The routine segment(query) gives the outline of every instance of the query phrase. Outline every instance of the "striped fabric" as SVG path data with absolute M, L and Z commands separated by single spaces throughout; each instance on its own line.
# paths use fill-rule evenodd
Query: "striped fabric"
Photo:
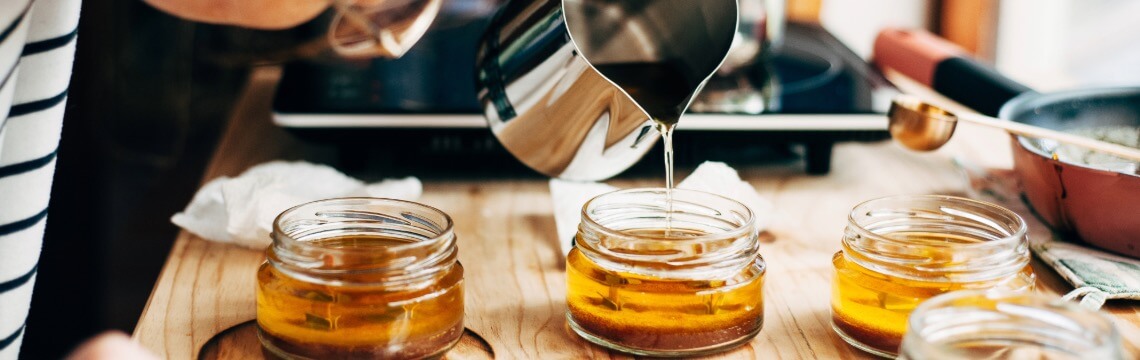
M 48 204 L 74 53 L 79 14 L 80 0 L 0 0 L 0 235 L 0 360 L 16 359 L 24 332 L 48 211 Z

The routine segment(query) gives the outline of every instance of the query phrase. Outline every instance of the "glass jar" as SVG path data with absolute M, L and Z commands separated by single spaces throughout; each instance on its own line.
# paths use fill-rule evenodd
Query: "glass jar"
M 876 355 L 894 358 L 906 330 L 906 319 L 918 304 L 936 295 L 960 289 L 1003 289 L 1016 292 L 1029 292 L 1035 287 L 1035 276 L 1031 268 L 1025 223 L 1016 213 L 995 205 L 959 197 L 932 195 L 917 196 L 896 196 L 867 201 L 852 209 L 842 242 L 842 249 L 832 257 L 835 270 L 831 301 L 833 328 L 849 344 Z
M 344 198 L 311 202 L 286 210 L 274 220 L 273 244 L 267 249 L 267 260 L 258 270 L 257 305 L 258 334 L 265 350 L 286 359 L 312 358 L 321 359 L 374 358 L 397 359 L 416 359 L 440 356 L 457 343 L 463 331 L 464 298 L 463 289 L 463 268 L 457 260 L 457 248 L 451 220 L 445 213 L 431 207 L 407 201 L 367 198 Z
M 757 230 L 752 212 L 740 202 L 709 193 L 677 189 L 672 191 L 672 202 L 665 189 L 630 189 L 599 195 L 584 205 L 575 247 L 567 256 L 567 316 L 570 327 L 583 338 L 609 348 L 638 355 L 659 356 L 688 356 L 725 350 L 748 341 L 758 333 L 763 323 L 762 286 L 766 265 L 758 252 Z
M 909 328 L 900 350 L 900 359 L 908 360 L 1027 359 L 1091 359 L 1114 360 L 1124 359 L 1120 335 L 1109 319 L 1098 312 L 1082 308 L 1074 304 L 1041 295 L 1002 292 L 956 291 L 930 299 L 918 307 L 909 319 Z

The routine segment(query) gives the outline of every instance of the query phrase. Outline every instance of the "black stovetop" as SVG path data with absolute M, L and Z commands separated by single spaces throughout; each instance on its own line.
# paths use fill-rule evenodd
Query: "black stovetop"
M 480 20 L 433 31 L 401 59 L 363 62 L 321 61 L 300 61 L 287 64 L 274 101 L 275 116 L 310 118 L 302 127 L 278 120 L 278 124 L 310 140 L 337 144 L 349 149 L 348 161 L 361 164 L 370 162 L 368 154 L 385 154 L 396 148 L 405 153 L 454 164 L 469 163 L 470 158 L 484 160 L 494 157 L 511 159 L 482 125 L 482 117 L 474 86 L 474 67 L 471 62 L 455 59 L 475 59 L 474 48 L 485 22 Z M 737 162 L 790 156 L 805 159 L 805 170 L 810 173 L 826 173 L 830 166 L 832 144 L 837 141 L 886 139 L 885 110 L 895 90 L 879 73 L 818 25 L 789 23 L 782 43 L 767 50 L 758 62 L 731 77 L 714 78 L 693 105 L 678 132 L 678 163 L 718 160 Z M 360 119 L 379 119 L 410 114 L 455 114 L 465 125 L 448 128 L 387 127 L 366 121 L 345 123 L 327 119 L 344 116 Z M 780 121 L 785 123 L 770 129 L 736 128 L 685 132 L 686 121 L 696 124 L 721 115 L 729 115 L 746 123 Z M 800 120 L 802 114 L 844 114 L 870 125 L 834 128 L 796 127 Z M 742 106 L 721 106 L 710 100 L 720 91 L 739 92 L 753 92 L 757 100 Z M 642 163 L 653 162 L 655 150 Z M 745 86 L 734 87 L 744 79 Z

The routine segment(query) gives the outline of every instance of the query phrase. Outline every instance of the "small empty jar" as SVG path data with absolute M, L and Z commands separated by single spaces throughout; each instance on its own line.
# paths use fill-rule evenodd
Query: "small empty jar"
M 900 360 L 965 360 L 969 359 L 1008 360 L 1030 359 L 1037 360 L 1091 359 L 1110 360 L 1124 359 L 1119 333 L 1108 318 L 1101 314 L 1058 299 L 1036 294 L 972 291 L 957 291 L 932 298 L 918 307 L 909 319 L 909 328 L 900 351 Z
M 874 199 L 858 205 L 851 212 L 842 243 L 842 249 L 832 258 L 835 271 L 831 300 L 833 328 L 849 344 L 876 355 L 894 357 L 905 334 L 907 317 L 921 302 L 940 294 L 961 289 L 1002 289 L 1029 293 L 1035 286 L 1035 276 L 1029 264 L 1030 259 L 1025 224 L 1017 214 L 996 205 L 958 197 L 932 195 L 908 196 Z
M 439 357 L 456 344 L 462 335 L 464 310 L 463 267 L 459 264 L 451 218 L 433 207 L 406 201 L 369 198 L 345 198 L 312 202 L 286 210 L 275 220 L 272 245 L 267 249 L 267 260 L 258 270 L 257 305 L 258 333 L 265 351 L 284 359 L 417 359 Z
M 633 354 L 655 356 L 689 356 L 726 350 L 750 340 L 760 331 L 763 321 L 762 285 L 766 266 L 758 251 L 757 230 L 752 212 L 739 202 L 710 193 L 673 189 L 671 206 L 665 189 L 629 189 L 603 194 L 591 200 L 584 206 L 575 248 L 567 255 L 567 317 L 571 329 L 589 341 L 613 349 Z

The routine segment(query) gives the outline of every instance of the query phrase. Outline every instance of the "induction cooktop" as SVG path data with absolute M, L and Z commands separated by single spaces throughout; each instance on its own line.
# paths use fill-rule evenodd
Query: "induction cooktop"
M 337 143 L 356 149 L 353 153 L 367 153 L 366 149 L 400 147 L 400 151 L 457 163 L 468 157 L 510 157 L 488 131 L 475 93 L 473 60 L 476 45 L 487 20 L 478 19 L 433 29 L 402 59 L 356 62 L 335 60 L 297 61 L 286 64 L 273 104 L 274 123 L 312 141 Z M 816 24 L 788 23 L 782 43 L 765 50 L 757 60 L 732 73 L 713 77 L 678 125 L 678 154 L 695 159 L 709 159 L 709 154 L 742 153 L 736 149 L 794 146 L 805 161 L 805 171 L 817 174 L 829 171 L 832 145 L 838 141 L 885 139 L 886 135 L 886 111 L 896 90 L 885 78 L 824 29 Z

